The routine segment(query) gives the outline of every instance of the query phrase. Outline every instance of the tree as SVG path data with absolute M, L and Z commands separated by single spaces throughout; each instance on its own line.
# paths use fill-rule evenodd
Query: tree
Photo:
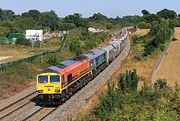
M 37 10 L 29 10 L 28 12 L 22 13 L 22 16 L 25 17 L 30 17 L 37 21 L 38 21 L 41 16 L 41 13 Z
M 180 18 L 180 14 L 178 14 L 179 19 Z
M 146 10 L 145 9 L 140 12 L 144 15 L 143 16 L 151 14 Z
M 31 41 L 27 39 L 23 38 L 18 38 L 20 39 L 17 39 L 15 43 L 18 45 L 22 45 L 29 46 L 31 45 Z
M 89 19 L 99 21 L 103 21 L 107 20 L 107 17 L 104 15 L 100 13 L 96 13 L 98 14 L 94 14 L 91 18 L 90 16 Z
M 139 23 L 138 27 L 141 29 L 148 29 L 152 26 L 151 25 L 150 23 L 147 23 L 143 21 Z
M 157 34 L 161 28 L 161 25 L 157 23 L 153 23 L 153 24 L 150 29 L 150 33 L 149 34 L 153 36 Z
M 51 10 L 50 12 L 46 12 L 42 13 L 39 21 L 39 25 L 40 25 L 45 28 L 49 28 L 53 31 L 59 29 L 59 18 L 55 12 Z
M 77 53 L 75 54 L 77 55 L 82 54 L 83 50 L 83 48 L 81 44 L 78 39 L 74 38 L 71 42 L 69 46 L 71 52 Z
M 51 65 L 55 65 L 58 64 L 57 56 L 54 54 L 49 54 L 47 57 L 48 61 L 47 59 L 47 63 Z
M 75 25 L 77 26 L 75 27 L 87 27 L 88 25 L 88 21 L 87 20 L 82 18 L 82 15 L 78 13 L 74 13 L 73 15 L 69 15 L 64 18 L 64 22 L 67 23 L 71 23 Z
M 162 10 L 158 12 L 157 11 L 157 15 L 165 19 L 172 19 L 177 17 L 177 15 L 175 11 L 166 9 L 164 9 Z
M 0 25 L 0 36 L 6 36 L 9 32 L 10 34 L 10 29 L 6 27 L 1 27 Z
M 70 30 L 77 27 L 76 26 L 76 25 L 72 23 L 61 23 L 59 24 L 60 30 L 65 31 Z
M 0 20 L 2 20 L 3 14 L 3 12 L 1 8 L 0 9 Z
M 15 13 L 11 10 L 2 10 L 2 20 L 12 19 L 15 15 Z
M 17 17 L 14 21 L 14 25 L 13 23 L 14 27 L 14 31 L 17 32 L 23 32 L 27 29 L 34 29 L 36 25 L 36 23 L 34 19 L 29 17 Z
M 161 21 L 160 17 L 154 14 L 149 14 L 145 16 L 143 16 L 143 20 L 144 18 L 146 22 L 151 23 L 154 21 L 160 22 Z

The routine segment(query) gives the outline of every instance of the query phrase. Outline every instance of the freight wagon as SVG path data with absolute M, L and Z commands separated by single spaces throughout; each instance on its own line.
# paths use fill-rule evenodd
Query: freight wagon
M 102 71 L 121 53 L 125 46 L 126 41 L 128 34 L 127 28 L 123 28 L 121 32 L 121 35 L 116 38 L 116 39 L 104 46 L 100 48 L 96 48 L 91 51 L 90 51 L 85 54 L 64 61 L 54 66 L 52 66 L 41 71 L 39 73 L 37 76 L 37 89 L 39 102 L 45 104 L 59 104 L 65 101 L 66 100 L 79 89 L 83 87 L 85 85 Z

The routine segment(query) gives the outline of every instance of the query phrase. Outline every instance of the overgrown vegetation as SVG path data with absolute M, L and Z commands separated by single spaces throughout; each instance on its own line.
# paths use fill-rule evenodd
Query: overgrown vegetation
M 178 121 L 180 117 L 179 111 L 180 113 L 179 106 L 179 94 L 180 88 L 176 87 L 175 90 L 172 89 L 166 85 L 166 80 L 157 80 L 156 87 L 158 87 L 154 90 L 146 86 L 146 83 L 143 88 L 144 89 L 138 90 L 137 89 L 137 83 L 142 79 L 137 75 L 136 70 L 132 70 L 134 71 L 127 71 L 119 76 L 117 80 L 117 87 L 113 84 L 108 84 L 108 89 L 106 94 L 101 94 L 100 99 L 99 105 L 97 105 L 89 116 L 87 116 L 87 120 L 105 120 L 109 121 L 110 120 L 114 121 L 135 120 L 142 121 L 146 120 L 157 121 L 163 120 L 164 121 L 171 121 L 169 120 Z M 125 80 L 127 81 L 122 81 Z
M 19 65 L 18 65 L 6 70 L 5 72 L 0 72 L 0 90 L 2 91 L 6 89 L 9 89 L 10 87 L 14 87 L 16 83 L 17 84 L 22 84 L 26 85 L 28 84 L 27 81 L 33 79 L 35 79 L 37 72 L 38 71 L 37 68 L 35 68 L 33 64 L 27 63 L 23 63 Z

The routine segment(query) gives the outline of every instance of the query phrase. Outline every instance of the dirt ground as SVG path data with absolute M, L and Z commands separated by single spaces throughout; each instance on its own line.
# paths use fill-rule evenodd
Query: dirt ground
M 27 46 L 6 45 L 0 45 L 0 56 L 11 56 L 11 58 L 0 60 L 0 64 L 3 63 L 9 62 L 24 58 L 34 55 L 38 53 L 43 52 L 48 50 L 51 51 L 49 50 L 54 50 L 58 49 L 59 46 L 57 45 L 49 46 L 51 45 L 50 43 L 48 47 L 47 45 L 49 44 L 47 43 L 42 45 L 44 46 L 40 48 L 31 48 L 30 46 L 26 47 Z M 56 41 L 52 41 L 53 44 L 53 42 L 55 43 Z
M 134 33 L 133 34 L 133 35 L 140 36 L 146 35 L 149 31 L 149 29 L 136 29 L 138 30 Z
M 29 52 L 25 51 L 11 50 L 0 50 L 0 55 L 3 56 L 11 56 L 11 58 L 7 58 L 7 59 L 0 60 L 0 63 L 9 62 L 7 61 L 12 61 L 23 58 L 30 56 L 31 55 L 27 53 Z
M 161 79 L 159 78 L 163 79 L 166 79 L 168 84 L 169 85 L 173 87 L 174 86 L 175 86 L 176 81 L 179 86 L 180 84 L 180 77 L 179 79 L 180 75 L 180 27 L 177 28 L 175 28 L 175 35 L 177 40 L 172 42 L 169 49 L 168 50 L 167 54 L 165 56 L 159 66 L 155 73 L 154 80 Z

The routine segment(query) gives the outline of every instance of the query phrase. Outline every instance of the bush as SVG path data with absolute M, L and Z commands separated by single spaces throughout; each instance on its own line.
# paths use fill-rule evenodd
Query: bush
M 52 54 L 48 55 L 47 59 L 48 57 L 47 63 L 50 65 L 54 65 L 58 64 L 57 58 L 55 54 Z
M 131 91 L 136 91 L 138 84 L 139 78 L 135 69 L 132 71 L 126 71 L 126 73 L 122 74 L 118 77 L 118 90 L 123 92 L 123 93 Z
M 83 47 L 78 39 L 74 38 L 75 39 L 71 40 L 71 42 L 69 46 L 70 51 L 76 54 L 77 55 L 84 53 L 83 52 Z
M 113 26 L 111 25 L 113 24 L 108 23 L 110 24 L 107 24 L 106 29 L 110 30 L 110 28 L 111 30 Z
M 16 40 L 15 44 L 19 45 L 30 46 L 31 45 L 31 41 L 27 39 L 23 38 L 20 38 Z
M 165 27 L 163 27 L 159 24 L 156 24 L 151 27 L 149 35 L 154 37 L 151 39 L 153 40 L 151 40 L 147 43 L 145 43 L 144 48 L 144 56 L 146 56 L 150 55 L 156 50 L 161 49 L 159 50 L 163 51 L 167 42 L 169 41 L 172 34 L 172 29 L 167 27 L 163 28 Z
M 143 29 L 148 29 L 152 26 L 151 25 L 150 23 L 147 23 L 143 21 L 139 23 L 138 28 Z
M 99 99 L 100 101 L 98 106 L 94 108 L 93 113 L 91 113 L 89 117 L 88 115 L 88 120 L 93 120 L 95 116 L 96 120 L 115 120 L 119 121 L 120 120 L 141 121 L 148 120 L 152 121 L 159 120 L 168 120 L 179 121 L 179 98 L 177 95 L 177 91 L 170 88 L 164 88 L 168 85 L 166 85 L 166 81 L 163 79 L 156 80 L 158 85 L 161 90 L 153 90 L 152 88 L 148 87 L 146 83 L 145 84 L 143 88 L 138 92 L 139 91 L 133 91 L 127 92 L 123 94 L 120 90 L 115 90 L 115 85 L 113 84 L 108 84 L 107 94 L 102 94 Z M 131 80 L 137 80 L 138 75 L 137 75 L 135 70 L 131 71 L 126 71 L 126 73 L 121 74 L 121 75 L 118 79 L 118 87 L 121 88 L 121 84 L 125 84 L 124 87 L 127 88 L 126 90 L 130 87 L 136 88 L 138 86 Z M 120 81 L 120 80 L 124 80 L 125 81 Z
M 164 79 L 160 79 L 156 80 L 156 82 L 154 84 L 155 89 L 165 89 L 163 88 L 167 87 L 167 81 Z
M 0 90 L 2 91 L 7 89 L 8 88 L 12 88 L 14 83 L 24 85 L 28 82 L 26 81 L 28 81 L 32 79 L 35 79 L 37 73 L 37 69 L 32 64 L 25 62 L 22 63 L 17 65 L 16 65 L 13 67 L 8 68 L 5 72 L 0 72 Z

